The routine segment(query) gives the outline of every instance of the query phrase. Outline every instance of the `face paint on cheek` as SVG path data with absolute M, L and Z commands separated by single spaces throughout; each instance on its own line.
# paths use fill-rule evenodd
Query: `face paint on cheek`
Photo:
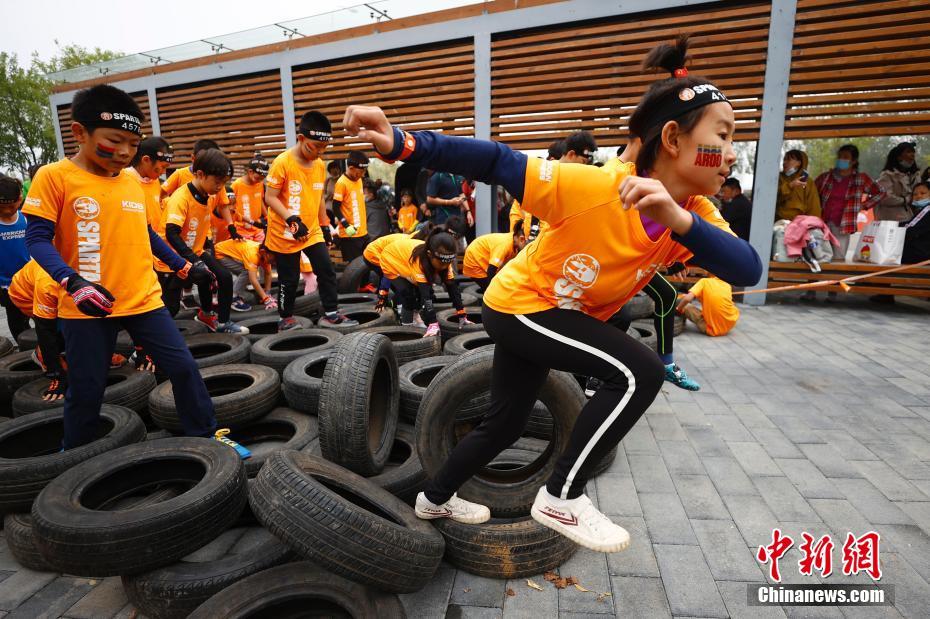
M 102 158 L 110 159 L 114 157 L 116 149 L 112 148 L 100 143 L 97 143 L 95 149 L 96 155 Z
M 696 158 L 693 165 L 700 167 L 710 167 L 714 168 L 722 166 L 722 148 L 717 146 L 707 145 L 698 145 L 698 150 Z

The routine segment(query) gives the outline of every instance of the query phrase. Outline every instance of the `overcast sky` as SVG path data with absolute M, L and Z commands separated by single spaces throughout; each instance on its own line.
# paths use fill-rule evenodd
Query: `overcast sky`
M 297 0 L 224 0 L 220 2 L 199 2 L 192 0 L 160 0 L 138 3 L 89 0 L 2 0 L 3 12 L 0 28 L 0 50 L 18 54 L 22 65 L 27 63 L 34 50 L 45 60 L 56 52 L 55 39 L 62 44 L 76 43 L 89 48 L 98 47 L 129 53 L 145 51 L 298 18 L 360 4 L 361 0 L 350 1 L 304 2 Z

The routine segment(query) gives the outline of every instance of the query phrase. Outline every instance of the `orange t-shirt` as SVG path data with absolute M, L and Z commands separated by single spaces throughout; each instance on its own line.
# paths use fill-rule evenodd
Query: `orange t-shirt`
M 468 245 L 465 253 L 463 265 L 463 273 L 466 277 L 483 278 L 488 276 L 487 269 L 492 265 L 499 269 L 516 255 L 513 246 L 513 235 L 509 233 L 494 233 L 480 236 Z
M 397 216 L 398 228 L 403 232 L 409 234 L 415 231 L 418 224 L 418 207 L 413 204 L 400 208 Z
M 128 175 L 136 179 L 139 183 L 145 195 L 145 203 L 147 222 L 155 230 L 160 221 L 162 213 L 161 194 L 161 186 L 156 179 L 143 178 L 134 167 L 129 167 L 124 170 Z
M 249 221 L 257 222 L 261 219 L 264 194 L 264 184 L 260 182 L 253 185 L 248 184 L 246 177 L 240 177 L 232 183 L 236 206 L 233 216 L 238 231 L 242 234 L 254 232 L 254 228 L 249 228 L 244 225 Z
M 197 201 L 186 184 L 177 191 L 173 193 L 167 201 L 161 222 L 159 224 L 158 234 L 167 242 L 166 231 L 166 225 L 171 224 L 181 226 L 180 234 L 185 243 L 197 256 L 202 253 L 211 221 L 211 207 L 209 199 L 206 206 Z M 161 272 L 171 272 L 171 268 L 156 258 L 155 263 L 155 269 Z
M 713 336 L 721 336 L 727 334 L 735 325 L 739 319 L 740 313 L 732 299 L 732 288 L 730 284 L 715 277 L 699 279 L 692 287 L 689 292 L 702 302 L 702 314 L 707 326 L 707 334 Z
M 70 160 L 66 159 L 42 167 L 32 182 L 23 213 L 29 216 L 36 216 L 56 223 L 54 244 L 64 261 L 88 281 L 100 284 L 115 296 L 112 317 L 136 315 L 163 307 L 160 286 L 151 265 L 153 261 L 145 209 L 145 195 L 138 182 L 125 172 L 113 177 L 97 176 L 80 168 Z M 72 319 L 86 319 L 93 318 L 79 311 L 68 293 L 62 288 L 59 292 L 58 317 Z
M 58 310 L 58 301 L 61 288 L 35 260 L 31 258 L 13 277 L 8 292 L 10 299 L 14 304 L 24 315 L 38 318 L 53 319 L 57 318 Z
M 622 209 L 617 189 L 624 178 L 636 170 L 632 164 L 609 173 L 592 166 L 531 159 L 527 165 L 523 207 L 550 225 L 547 231 L 522 251 L 493 279 L 484 296 L 484 302 L 493 309 L 507 314 L 529 314 L 555 308 L 578 310 L 605 321 L 647 284 L 658 269 L 674 262 L 686 262 L 692 255 L 688 249 L 672 240 L 670 231 L 666 229 L 657 241 L 652 241 L 645 232 L 638 211 Z M 711 202 L 703 196 L 692 196 L 683 206 L 717 227 L 733 233 Z
M 422 270 L 418 261 L 411 263 L 410 258 L 415 248 L 425 241 L 407 238 L 397 240 L 387 245 L 381 253 L 380 264 L 385 276 L 389 279 L 403 278 L 414 284 L 428 283 L 426 276 Z M 444 279 L 454 278 L 451 264 Z
M 307 167 L 302 166 L 295 158 L 291 151 L 287 150 L 277 156 L 271 166 L 266 181 L 268 187 L 280 190 L 279 198 L 287 208 L 290 214 L 299 216 L 309 231 L 308 239 L 301 241 L 296 240 L 287 228 L 286 222 L 272 208 L 268 209 L 268 222 L 265 243 L 270 250 L 281 253 L 294 253 L 314 244 L 323 242 L 324 238 L 319 222 L 321 205 L 326 176 L 325 166 L 321 158 L 316 159 Z
M 409 238 L 407 234 L 399 233 L 395 233 L 380 237 L 367 245 L 363 253 L 364 258 L 375 265 L 380 266 L 381 254 L 386 247 L 398 240 Z
M 257 270 L 261 263 L 259 249 L 260 245 L 258 242 L 249 240 L 237 240 L 229 239 L 216 244 L 214 249 L 216 258 L 220 259 L 224 257 L 228 257 L 240 263 L 248 270 Z
M 512 233 L 517 223 L 522 220 L 523 224 L 524 235 L 529 237 L 531 232 L 533 215 L 523 209 L 519 201 L 514 200 L 509 214 L 510 226 L 510 232 Z M 538 217 L 539 232 L 537 236 L 549 228 L 549 224 Z
M 333 201 L 341 202 L 341 214 L 348 222 L 356 228 L 356 233 L 350 237 L 347 233 L 341 222 L 337 221 L 338 236 L 342 238 L 358 238 L 367 235 L 367 219 L 365 201 L 363 190 L 362 180 L 353 181 L 343 174 L 337 181 L 334 190 Z

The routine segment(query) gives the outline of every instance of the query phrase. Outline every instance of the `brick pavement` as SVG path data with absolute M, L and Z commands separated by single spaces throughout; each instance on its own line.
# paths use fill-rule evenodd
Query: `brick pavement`
M 648 617 L 927 617 L 930 604 L 930 352 L 930 314 L 919 303 L 881 309 L 855 297 L 836 305 L 802 305 L 788 295 L 761 309 L 745 308 L 738 328 L 727 338 L 711 339 L 690 331 L 676 341 L 677 359 L 704 387 L 694 395 L 669 386 L 625 440 L 611 469 L 589 485 L 589 492 L 605 512 L 629 529 L 634 540 L 627 551 L 607 556 L 580 550 L 560 571 L 563 576 L 575 576 L 590 594 L 572 588 L 557 590 L 537 576 L 543 592 L 528 588 L 524 579 L 507 582 L 478 578 L 444 565 L 426 590 L 401 597 L 411 617 L 513 618 Z M 869 583 L 869 576 L 837 577 L 846 531 L 859 535 L 873 528 L 881 534 L 882 583 L 895 585 L 895 606 L 879 608 L 799 607 L 747 607 L 746 584 L 767 582 L 767 572 L 754 557 L 757 545 L 770 542 L 774 526 L 799 541 L 801 532 L 834 535 L 834 574 L 826 579 L 799 575 L 797 545 L 781 561 L 783 583 Z M 116 579 L 91 580 L 31 572 L 18 567 L 0 541 L 0 619 L 62 616 L 77 619 L 128 617 L 133 613 Z

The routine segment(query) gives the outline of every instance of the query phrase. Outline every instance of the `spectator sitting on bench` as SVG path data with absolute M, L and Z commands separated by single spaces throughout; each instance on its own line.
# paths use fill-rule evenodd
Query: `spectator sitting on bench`
M 916 214 L 911 221 L 905 224 L 906 228 L 906 233 L 902 259 L 902 264 L 913 264 L 930 259 L 930 184 L 921 181 L 914 188 L 910 203 Z
M 737 178 L 731 177 L 726 179 L 721 188 L 722 200 L 720 211 L 723 218 L 729 223 L 732 230 L 739 238 L 748 241 L 750 232 L 752 212 L 752 203 L 742 192 L 741 184 Z

